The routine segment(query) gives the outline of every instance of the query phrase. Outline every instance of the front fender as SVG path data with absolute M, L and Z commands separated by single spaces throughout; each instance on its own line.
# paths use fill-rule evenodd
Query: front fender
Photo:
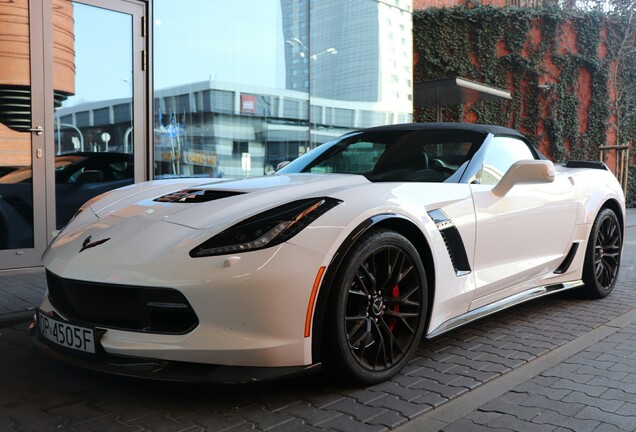
M 401 223 L 411 225 L 414 229 L 419 230 L 415 224 L 404 216 L 392 213 L 381 213 L 364 220 L 351 230 L 332 257 L 321 283 L 314 310 L 312 324 L 312 363 L 321 363 L 322 351 L 323 335 L 325 320 L 328 311 L 327 309 L 332 291 L 333 283 L 340 268 L 349 251 L 362 235 L 370 229 L 376 226 L 398 221 Z

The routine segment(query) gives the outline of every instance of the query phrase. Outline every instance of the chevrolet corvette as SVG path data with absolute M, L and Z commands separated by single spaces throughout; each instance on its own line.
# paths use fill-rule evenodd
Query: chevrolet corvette
M 520 133 L 504 127 L 468 124 L 432 123 L 384 126 L 355 131 L 313 149 L 269 176 L 240 179 L 169 179 L 136 184 L 110 191 L 87 202 L 51 243 L 43 256 L 48 288 L 30 327 L 33 342 L 53 357 L 84 367 L 117 374 L 160 379 L 236 382 L 272 378 L 324 367 L 366 385 L 389 379 L 402 368 L 420 343 L 467 323 L 528 300 L 570 289 L 592 299 L 610 295 L 618 277 L 625 224 L 625 199 L 617 180 L 602 162 L 571 161 L 555 165 Z

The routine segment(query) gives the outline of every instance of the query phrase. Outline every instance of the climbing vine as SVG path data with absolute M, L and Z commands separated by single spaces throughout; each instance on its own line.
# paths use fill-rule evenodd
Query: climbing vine
M 599 159 L 599 147 L 608 143 L 610 119 L 616 110 L 610 97 L 610 72 L 617 55 L 612 48 L 612 38 L 624 37 L 624 16 L 605 14 L 599 11 L 566 11 L 558 7 L 524 8 L 484 6 L 470 3 L 452 8 L 430 8 L 414 12 L 414 48 L 417 59 L 414 72 L 415 82 L 458 76 L 512 91 L 512 100 L 492 103 L 481 103 L 444 107 L 443 116 L 444 121 L 471 121 L 508 126 L 521 130 L 555 161 L 560 162 L 569 159 Z M 632 82 L 636 90 L 636 54 L 624 60 L 620 73 L 623 84 Z M 633 140 L 636 134 L 636 114 L 631 120 L 623 122 L 618 135 L 622 141 Z M 582 74 L 588 78 L 591 94 L 586 103 L 577 96 Z M 434 121 L 437 112 L 432 107 L 416 110 L 416 121 Z M 636 205 L 635 169 L 631 167 L 628 204 Z M 636 109 L 636 100 L 633 96 L 631 101 L 621 100 L 623 110 Z

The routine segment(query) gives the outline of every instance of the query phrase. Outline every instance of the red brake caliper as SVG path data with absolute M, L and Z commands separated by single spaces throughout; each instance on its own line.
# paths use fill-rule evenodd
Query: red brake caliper
M 398 299 L 399 297 L 399 288 L 397 284 L 393 287 L 391 294 L 393 299 Z M 394 318 L 390 321 L 389 326 L 389 328 L 392 333 L 393 331 L 395 326 L 397 321 L 398 320 Z M 397 304 L 395 305 L 394 305 L 392 310 L 395 312 L 399 312 L 399 305 Z

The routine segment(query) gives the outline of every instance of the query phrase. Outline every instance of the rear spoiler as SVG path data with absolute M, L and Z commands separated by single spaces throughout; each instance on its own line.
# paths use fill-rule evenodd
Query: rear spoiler
M 609 170 L 604 162 L 596 161 L 589 161 L 569 160 L 562 165 L 566 168 L 585 168 L 590 169 Z

